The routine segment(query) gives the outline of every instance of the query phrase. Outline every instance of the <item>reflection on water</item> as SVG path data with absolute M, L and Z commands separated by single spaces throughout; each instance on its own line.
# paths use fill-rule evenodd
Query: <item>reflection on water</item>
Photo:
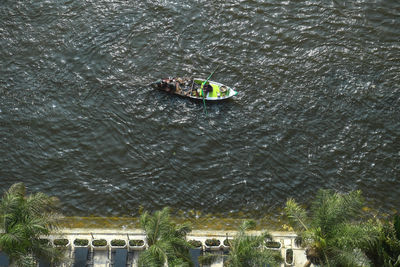
M 24 181 L 31 191 L 41 191 L 58 196 L 63 202 L 63 212 L 68 215 L 137 216 L 140 206 L 146 209 L 158 209 L 167 205 L 187 212 L 191 210 L 228 216 L 240 213 L 259 217 L 272 212 L 277 218 L 285 201 L 290 196 L 307 203 L 319 188 L 330 188 L 342 191 L 361 189 L 371 204 L 386 211 L 397 208 L 400 171 L 400 88 L 400 26 L 400 5 L 398 1 L 360 1 L 351 3 L 300 1 L 192 1 L 188 3 L 180 1 L 16 1 L 4 0 L 0 6 L 0 141 L 0 187 L 3 191 L 16 181 Z M 207 105 L 208 116 L 204 116 L 202 103 L 175 97 L 152 90 L 147 84 L 161 77 L 174 75 L 206 77 L 218 66 L 212 79 L 236 88 L 239 93 L 232 101 Z

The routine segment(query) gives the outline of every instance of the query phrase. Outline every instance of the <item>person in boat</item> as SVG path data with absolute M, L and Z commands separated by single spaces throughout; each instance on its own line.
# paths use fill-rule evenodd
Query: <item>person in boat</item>
M 160 89 L 165 91 L 169 93 L 173 93 L 175 92 L 177 88 L 176 87 L 176 83 L 173 78 L 168 78 L 166 79 L 162 79 L 161 84 L 159 86 Z
M 204 86 L 203 84 L 199 90 L 198 88 L 198 96 L 203 96 L 202 92 L 203 93 L 204 91 L 204 96 L 207 96 L 207 93 L 211 93 L 213 90 L 213 88 L 209 83 L 208 81 Z
M 184 79 L 180 78 L 174 78 L 170 77 L 168 78 L 162 79 L 160 84 L 158 86 L 160 89 L 170 93 L 182 94 L 182 92 L 185 86 L 185 82 Z
M 181 85 L 183 85 L 183 79 L 181 78 L 177 78 L 175 82 L 176 92 L 177 94 L 181 94 L 182 90 Z
M 206 96 L 207 93 L 209 93 L 213 91 L 213 88 L 209 83 L 208 81 L 203 87 L 203 90 Z

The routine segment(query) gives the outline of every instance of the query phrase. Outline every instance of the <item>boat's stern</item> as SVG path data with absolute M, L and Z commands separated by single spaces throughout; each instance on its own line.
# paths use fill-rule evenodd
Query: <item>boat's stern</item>
M 160 89 L 162 84 L 162 80 L 160 79 L 158 80 L 151 83 L 150 82 L 150 86 L 156 89 Z

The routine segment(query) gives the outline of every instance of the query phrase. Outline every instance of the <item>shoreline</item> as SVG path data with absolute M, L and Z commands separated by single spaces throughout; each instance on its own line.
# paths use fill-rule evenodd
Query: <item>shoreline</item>
M 89 216 L 85 217 L 73 216 L 68 217 L 63 217 L 60 221 L 60 227 L 64 229 L 122 229 L 120 230 L 129 229 L 133 230 L 139 228 L 139 217 L 109 217 Z M 186 222 L 190 223 L 193 229 L 197 230 L 226 231 L 235 231 L 240 224 L 245 220 L 251 218 L 233 218 L 211 217 L 187 218 L 185 217 L 171 216 L 171 220 L 176 223 L 179 224 Z M 288 231 L 293 230 L 289 227 L 288 227 L 286 222 L 280 221 L 269 221 L 264 218 L 260 219 L 252 219 L 257 223 L 256 230 L 280 231 Z

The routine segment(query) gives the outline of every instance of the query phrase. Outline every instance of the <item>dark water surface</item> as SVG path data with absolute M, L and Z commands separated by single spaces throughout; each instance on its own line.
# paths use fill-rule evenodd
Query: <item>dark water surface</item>
M 63 212 L 68 215 L 98 215 L 102 216 L 137 215 L 139 206 L 149 209 L 157 209 L 166 205 L 185 211 L 193 209 L 206 213 L 241 213 L 257 215 L 273 213 L 281 208 L 289 196 L 304 202 L 311 200 L 319 188 L 329 188 L 341 191 L 362 189 L 367 200 L 384 212 L 399 209 L 400 197 L 400 0 L 373 1 L 185 1 L 11 0 L 0 0 L 0 189 L 4 192 L 13 182 L 24 181 L 31 191 L 42 191 L 59 197 L 63 203 Z M 212 79 L 234 87 L 240 94 L 231 101 L 207 105 L 208 116 L 204 116 L 202 103 L 171 96 L 152 89 L 145 85 L 160 77 L 173 75 L 206 77 L 218 66 Z

